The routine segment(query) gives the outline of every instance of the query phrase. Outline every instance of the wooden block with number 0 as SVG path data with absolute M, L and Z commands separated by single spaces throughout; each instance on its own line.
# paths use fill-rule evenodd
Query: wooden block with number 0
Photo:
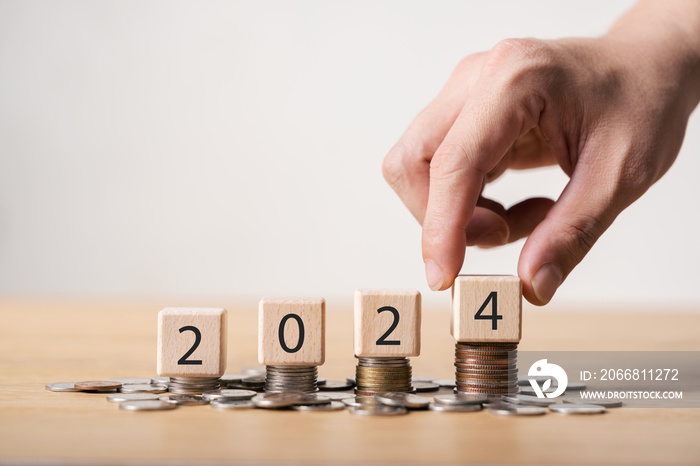
M 157 372 L 159 376 L 173 377 L 218 377 L 224 374 L 226 366 L 226 348 L 227 314 L 226 309 L 206 308 L 166 308 L 161 310 L 158 316 Z
M 359 357 L 405 357 L 418 356 L 420 352 L 421 302 L 421 294 L 416 290 L 371 290 L 361 289 L 355 291 L 354 316 L 354 341 L 355 355 Z
M 452 290 L 452 306 L 451 331 L 454 338 L 459 342 L 519 342 L 521 338 L 522 292 L 521 280 L 516 276 L 494 275 L 483 276 L 461 275 L 455 280 Z
M 263 298 L 259 304 L 258 342 L 259 356 L 259 362 L 264 365 L 320 366 L 325 362 L 325 300 L 321 298 Z

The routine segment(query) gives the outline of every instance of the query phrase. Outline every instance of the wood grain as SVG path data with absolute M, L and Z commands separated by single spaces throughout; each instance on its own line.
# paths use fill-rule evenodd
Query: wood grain
M 459 275 L 455 281 L 452 290 L 452 308 L 451 331 L 454 338 L 460 342 L 520 342 L 522 333 L 522 285 L 520 279 L 516 276 L 498 275 Z M 491 317 L 494 303 L 498 317 L 494 330 Z M 475 318 L 478 313 L 480 318 Z
M 165 308 L 158 313 L 157 360 L 157 372 L 159 376 L 174 377 L 219 377 L 226 371 L 227 313 L 226 309 L 208 308 Z M 183 357 L 196 345 L 194 351 L 190 353 L 188 357 Z M 184 364 L 185 361 L 190 362 L 196 361 L 200 364 Z M 199 342 L 197 342 L 197 332 L 199 332 Z
M 260 364 L 270 365 L 321 366 L 325 361 L 325 300 L 321 298 L 263 298 L 259 304 L 258 344 Z M 280 330 L 282 326 L 283 342 L 280 338 Z M 303 327 L 303 338 L 300 337 L 301 331 Z
M 0 339 L 0 464 L 178 464 L 285 463 L 324 464 L 395 463 L 452 464 L 475 463 L 576 464 L 697 464 L 700 457 L 700 409 L 616 409 L 602 416 L 576 417 L 548 415 L 537 418 L 496 417 L 486 412 L 450 415 L 428 412 L 416 412 L 396 418 L 361 418 L 344 411 L 331 413 L 270 412 L 265 410 L 221 412 L 206 406 L 184 408 L 168 412 L 138 413 L 123 412 L 99 394 L 47 392 L 45 383 L 132 376 L 143 377 L 155 375 L 156 361 L 157 314 L 169 301 L 95 301 L 4 299 L 0 300 L 0 320 L 4 325 Z M 664 307 L 640 309 L 592 305 L 576 310 L 551 304 L 543 309 L 529 307 L 524 310 L 522 350 L 700 350 L 700 312 L 672 312 Z M 448 304 L 423 310 L 423 355 L 412 359 L 414 373 L 449 378 L 453 376 L 454 340 L 449 334 L 449 308 Z M 228 357 L 230 373 L 257 363 L 257 302 L 197 301 L 182 304 L 228 308 Z M 321 375 L 332 380 L 354 374 L 352 304 L 335 301 L 327 316 L 327 363 L 321 369 Z
M 416 290 L 380 290 L 360 289 L 355 292 L 354 316 L 355 314 L 354 341 L 355 355 L 359 357 L 410 357 L 420 355 L 421 341 L 421 294 Z M 395 328 L 388 335 L 387 333 L 395 323 Z M 377 343 L 381 338 L 385 344 Z

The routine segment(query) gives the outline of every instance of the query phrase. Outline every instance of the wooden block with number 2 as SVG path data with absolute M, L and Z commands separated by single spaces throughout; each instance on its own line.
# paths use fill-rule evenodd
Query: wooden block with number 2
M 495 275 L 480 276 L 470 275 L 459 275 L 455 281 L 452 290 L 452 304 L 451 333 L 458 342 L 519 342 L 521 338 L 522 290 L 521 280 L 517 276 Z
M 165 308 L 159 312 L 158 323 L 157 372 L 159 376 L 174 377 L 218 377 L 224 374 L 226 366 L 226 351 L 227 313 L 225 309 L 205 308 Z
M 420 352 L 421 296 L 417 290 L 373 290 L 361 289 L 355 291 L 355 301 L 354 305 L 355 319 L 354 344 L 356 357 L 403 357 L 418 356 Z

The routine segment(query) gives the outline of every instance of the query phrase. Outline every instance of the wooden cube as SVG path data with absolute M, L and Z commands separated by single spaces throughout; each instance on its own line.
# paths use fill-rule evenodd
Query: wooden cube
M 224 374 L 226 367 L 226 351 L 227 313 L 226 309 L 206 308 L 165 308 L 159 312 L 158 323 L 157 372 L 159 376 L 174 377 L 218 377 Z
M 452 304 L 451 333 L 458 342 L 519 342 L 521 338 L 522 291 L 522 281 L 516 276 L 494 275 L 479 276 L 471 275 L 459 275 L 452 286 Z
M 355 355 L 359 357 L 403 357 L 418 356 L 420 352 L 421 310 L 421 294 L 416 290 L 375 290 L 361 289 L 355 291 L 354 306 L 354 343 Z
M 259 304 L 258 346 L 260 364 L 267 365 L 318 366 L 325 362 L 325 300 L 321 298 L 263 298 Z

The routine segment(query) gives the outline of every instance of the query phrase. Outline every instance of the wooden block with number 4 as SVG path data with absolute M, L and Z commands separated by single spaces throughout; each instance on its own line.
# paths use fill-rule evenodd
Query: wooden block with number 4
M 487 275 L 487 276 L 461 275 L 455 280 L 452 290 L 452 304 L 451 333 L 458 342 L 519 342 L 521 338 L 522 290 L 521 280 L 516 276 Z
M 325 362 L 325 300 L 321 298 L 263 298 L 259 304 L 258 342 L 259 356 L 259 362 L 264 365 L 320 366 Z
M 361 289 L 355 291 L 354 313 L 354 341 L 355 355 L 359 357 L 408 357 L 420 355 L 421 295 L 417 290 L 373 290 Z
M 169 377 L 218 377 L 224 374 L 226 366 L 226 348 L 227 314 L 226 309 L 208 308 L 165 308 L 159 312 L 158 318 L 157 375 Z

